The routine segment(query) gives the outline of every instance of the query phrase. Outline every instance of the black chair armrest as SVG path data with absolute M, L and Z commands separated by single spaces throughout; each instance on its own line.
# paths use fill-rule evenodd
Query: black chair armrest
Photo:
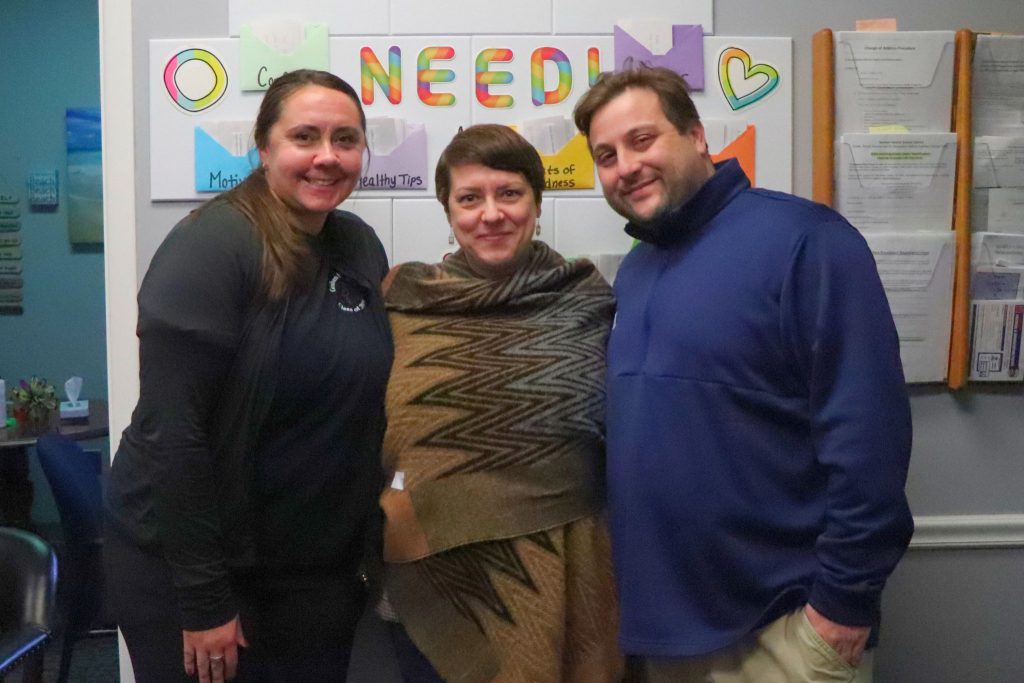
M 1 635 L 0 640 L 0 677 L 10 672 L 20 661 L 24 657 L 47 643 L 51 636 L 49 632 L 33 625 L 24 625 L 15 630 Z

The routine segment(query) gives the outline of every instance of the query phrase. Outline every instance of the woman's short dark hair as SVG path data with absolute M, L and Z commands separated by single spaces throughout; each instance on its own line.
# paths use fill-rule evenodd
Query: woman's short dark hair
M 543 164 L 536 149 L 519 134 L 507 126 L 496 124 L 477 124 L 459 131 L 441 154 L 435 172 L 435 193 L 447 214 L 449 210 L 448 201 L 451 189 L 451 169 L 463 165 L 477 164 L 496 170 L 519 173 L 531 188 L 535 202 L 540 204 L 544 187 L 544 171 Z
M 589 138 L 592 120 L 598 111 L 628 89 L 649 89 L 658 96 L 663 113 L 680 134 L 686 134 L 701 120 L 689 93 L 689 87 L 684 78 L 672 70 L 661 67 L 651 67 L 641 64 L 622 71 L 601 73 L 597 81 L 578 101 L 574 110 L 574 121 L 578 129 Z

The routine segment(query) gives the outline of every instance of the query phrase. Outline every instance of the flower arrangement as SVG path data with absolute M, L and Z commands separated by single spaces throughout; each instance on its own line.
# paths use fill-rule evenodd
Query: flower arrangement
M 45 423 L 49 415 L 59 404 L 54 387 L 44 379 L 33 376 L 30 380 L 20 380 L 19 384 L 10 391 L 10 396 L 16 418 L 20 411 L 27 417 L 30 422 Z

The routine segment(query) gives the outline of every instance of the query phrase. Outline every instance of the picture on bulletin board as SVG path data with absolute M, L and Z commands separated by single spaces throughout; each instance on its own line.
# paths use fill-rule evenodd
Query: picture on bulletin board
M 68 200 L 68 219 L 69 239 L 72 244 L 103 244 L 103 211 L 100 110 L 97 106 L 84 108 L 69 108 L 66 112 Z

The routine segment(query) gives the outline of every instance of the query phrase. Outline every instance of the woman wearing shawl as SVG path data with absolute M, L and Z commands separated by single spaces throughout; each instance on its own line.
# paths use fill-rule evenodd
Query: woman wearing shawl
M 436 173 L 436 190 L 460 249 L 440 265 L 413 263 L 394 268 L 384 286 L 397 352 L 387 396 L 388 425 L 383 464 L 396 475 L 381 499 L 385 514 L 386 595 L 400 624 L 392 627 L 405 680 L 579 682 L 617 681 L 622 667 L 616 644 L 618 622 L 608 535 L 602 513 L 604 503 L 603 396 L 605 345 L 614 309 L 610 288 L 588 260 L 568 262 L 535 236 L 544 183 L 542 161 L 529 143 L 504 125 L 477 125 L 458 133 L 441 156 Z

